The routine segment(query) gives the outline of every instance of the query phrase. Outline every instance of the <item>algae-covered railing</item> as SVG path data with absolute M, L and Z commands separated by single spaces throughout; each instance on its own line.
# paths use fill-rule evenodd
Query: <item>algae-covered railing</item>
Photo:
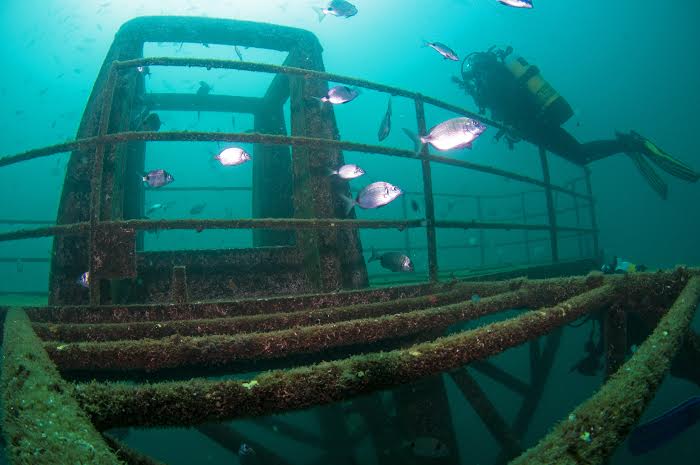
M 541 152 L 544 181 L 504 170 L 443 156 L 431 155 L 425 145 L 420 153 L 389 147 L 310 137 L 251 133 L 184 132 L 108 132 L 113 96 L 123 72 L 151 66 L 199 67 L 262 72 L 323 82 L 331 81 L 353 85 L 412 99 L 415 105 L 417 127 L 420 133 L 426 133 L 424 104 L 428 104 L 477 119 L 495 128 L 500 125 L 462 108 L 406 90 L 310 69 L 240 61 L 184 58 L 144 58 L 124 61 L 115 61 L 111 64 L 103 93 L 97 135 L 0 159 L 0 167 L 72 150 L 77 151 L 93 150 L 91 188 L 89 207 L 91 213 L 87 221 L 5 233 L 0 234 L 0 241 L 72 235 L 89 237 L 90 304 L 101 303 L 101 278 L 135 277 L 133 241 L 135 232 L 143 230 L 186 229 L 192 230 L 245 228 L 250 229 L 313 230 L 349 228 L 396 228 L 400 229 L 425 227 L 427 238 L 428 277 L 431 282 L 438 281 L 438 262 L 436 229 L 441 228 L 451 229 L 549 231 L 553 263 L 559 260 L 558 233 L 569 232 L 593 235 L 594 252 L 597 257 L 597 228 L 557 225 L 555 207 L 552 200 L 554 192 L 562 193 L 587 202 L 590 206 L 592 225 L 596 222 L 589 182 L 587 195 L 551 183 L 545 152 Z M 417 220 L 391 220 L 373 221 L 352 219 L 264 218 L 221 220 L 104 220 L 101 203 L 114 195 L 110 186 L 103 186 L 105 147 L 133 141 L 185 141 L 194 142 L 215 141 L 278 145 L 316 150 L 344 150 L 419 160 L 422 164 L 425 217 L 422 222 Z M 490 222 L 477 219 L 468 221 L 452 220 L 436 220 L 435 215 L 431 168 L 433 163 L 477 171 L 529 184 L 544 189 L 547 200 L 547 222 L 540 224 Z M 106 267 L 105 262 L 117 263 Z
M 147 463 L 146 459 L 109 436 L 107 443 L 121 454 L 114 457 L 95 432 L 122 427 L 194 426 L 212 422 L 258 417 L 347 400 L 370 393 L 399 387 L 447 371 L 503 448 L 501 462 L 522 453 L 522 437 L 537 406 L 557 346 L 560 327 L 583 317 L 614 312 L 661 320 L 652 334 L 595 395 L 575 410 L 540 444 L 513 462 L 521 464 L 603 463 L 638 420 L 682 345 L 700 296 L 700 272 L 680 268 L 675 271 L 621 276 L 594 275 L 555 279 L 429 284 L 303 296 L 206 303 L 18 308 L 9 310 L 4 331 L 5 355 L 2 368 L 3 422 L 11 463 Z M 497 412 L 464 365 L 494 379 L 523 398 L 523 406 L 512 424 Z M 530 341 L 532 379 L 527 384 L 484 359 Z M 446 327 L 514 308 L 530 308 L 511 318 L 441 337 Z M 200 432 L 234 449 L 229 441 L 249 440 L 223 426 L 210 425 Z M 239 380 L 176 379 L 220 373 L 248 372 L 272 370 Z M 321 450 L 330 446 L 325 440 L 308 437 L 287 424 L 283 432 Z M 368 424 L 363 433 L 381 442 L 384 426 Z M 258 443 L 259 453 L 276 463 L 285 463 L 274 451 Z M 396 463 L 400 455 L 378 453 L 378 463 Z M 149 384 L 113 383 L 110 379 L 151 380 Z M 534 341 L 543 335 L 548 337 L 544 351 Z M 454 447 L 447 463 L 459 463 Z M 618 363 L 612 350 L 607 357 L 608 365 Z M 87 377 L 105 381 L 80 382 Z M 359 412 L 371 418 L 370 410 Z M 49 429 L 40 426 L 53 421 Z

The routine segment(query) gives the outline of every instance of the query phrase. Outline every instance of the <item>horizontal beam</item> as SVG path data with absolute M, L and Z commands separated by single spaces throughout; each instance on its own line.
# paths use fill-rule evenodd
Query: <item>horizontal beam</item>
M 127 69 L 142 66 L 201 67 L 209 69 L 233 69 L 237 70 L 301 76 L 307 79 L 316 79 L 355 86 L 413 99 L 419 99 L 425 102 L 474 119 L 495 128 L 502 129 L 502 125 L 481 115 L 436 99 L 424 97 L 420 94 L 395 87 L 376 83 L 366 80 L 330 73 L 294 67 L 234 60 L 158 57 L 150 57 L 138 59 L 112 62 L 117 69 Z
M 243 417 L 261 416 L 279 412 L 285 412 L 338 401 L 412 382 L 419 378 L 451 370 L 477 360 L 483 359 L 519 345 L 610 304 L 615 296 L 612 285 L 604 285 L 553 306 L 524 314 L 518 317 L 412 346 L 405 349 L 364 355 L 290 370 L 267 372 L 251 380 L 169 382 L 143 385 L 100 383 L 81 384 L 76 387 L 75 395 L 98 429 L 131 426 L 148 426 L 195 425 L 210 421 L 220 421 Z
M 536 179 L 487 166 L 441 156 L 431 155 L 422 155 L 413 151 L 382 146 L 335 140 L 293 136 L 252 133 L 231 133 L 176 131 L 172 132 L 159 132 L 139 131 L 137 132 L 123 132 L 83 139 L 73 142 L 27 152 L 17 155 L 0 158 L 0 167 L 69 150 L 90 148 L 102 144 L 136 141 L 175 141 L 208 142 L 214 141 L 251 143 L 277 145 L 288 145 L 296 147 L 306 147 L 314 149 L 326 149 L 343 150 L 378 154 L 420 160 L 426 160 L 486 173 L 547 188 L 547 183 Z M 551 185 L 551 190 L 586 199 L 590 201 L 592 197 L 559 186 Z
M 57 236 L 77 235 L 88 234 L 90 227 L 90 222 L 82 222 L 66 225 L 60 225 L 42 228 L 20 230 L 6 233 L 0 233 L 0 242 L 27 239 Z
M 426 332 L 439 333 L 454 324 L 482 317 L 500 311 L 516 308 L 539 308 L 554 304 L 558 299 L 567 298 L 591 288 L 587 281 L 573 280 L 564 286 L 554 281 L 542 281 L 540 289 L 524 289 L 484 298 L 475 303 L 470 299 L 445 306 L 416 310 L 406 313 L 379 316 L 347 321 L 261 333 L 191 337 L 176 335 L 163 339 L 139 341 L 119 341 L 88 343 L 47 342 L 43 345 L 54 362 L 64 371 L 106 370 L 113 371 L 140 371 L 151 372 L 174 368 L 186 368 L 198 366 L 232 366 L 239 362 L 283 359 L 291 356 L 328 351 L 336 348 L 367 344 L 421 334 Z M 600 284 L 602 280 L 593 280 L 593 283 Z
M 526 230 L 539 231 L 537 230 L 547 231 L 552 228 L 548 225 L 513 223 L 483 222 L 473 221 L 457 221 L 435 220 L 435 228 L 464 229 L 478 229 L 501 230 Z M 592 233 L 597 232 L 597 230 L 579 227 L 557 226 L 555 231 L 569 232 Z
M 422 227 L 422 220 L 377 220 L 290 218 L 255 218 L 253 219 L 209 219 L 157 220 L 140 220 L 108 221 L 99 223 L 98 228 L 103 230 L 127 228 L 132 228 L 138 230 L 169 230 L 176 229 L 201 231 L 207 229 L 279 229 L 286 230 L 309 229 L 352 229 L 356 228 L 377 229 L 385 229 L 394 228 L 401 231 L 405 229 Z M 24 239 L 57 236 L 88 234 L 91 223 L 85 222 L 66 225 L 61 225 L 43 228 L 21 230 L 0 234 L 0 242 Z
M 318 325 L 408 312 L 434 306 L 451 304 L 469 298 L 475 294 L 484 297 L 512 290 L 519 284 L 526 287 L 530 284 L 525 281 L 518 281 L 503 285 L 488 283 L 460 283 L 443 291 L 415 297 L 401 298 L 385 302 L 375 302 L 333 307 L 332 311 L 325 309 L 316 309 L 221 318 L 165 321 L 157 322 L 139 322 L 91 324 L 72 324 L 34 323 L 33 327 L 38 336 L 47 341 L 76 342 L 86 341 L 93 342 L 115 341 L 119 340 L 158 339 L 173 336 L 233 335 L 246 333 L 275 331 L 297 327 Z

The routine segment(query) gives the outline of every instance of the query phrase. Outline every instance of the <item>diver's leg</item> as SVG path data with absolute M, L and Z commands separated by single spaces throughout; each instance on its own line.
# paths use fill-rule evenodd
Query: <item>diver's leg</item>
M 603 140 L 593 141 L 581 144 L 581 150 L 585 153 L 586 163 L 590 163 L 613 155 L 623 153 L 625 152 L 625 148 L 618 139 L 613 139 L 611 140 Z

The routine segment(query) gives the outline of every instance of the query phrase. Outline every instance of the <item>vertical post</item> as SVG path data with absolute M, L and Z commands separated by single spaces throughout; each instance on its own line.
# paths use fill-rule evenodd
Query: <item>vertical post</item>
M 480 266 L 483 267 L 485 266 L 485 247 L 484 243 L 485 237 L 485 233 L 483 229 L 479 229 L 479 234 L 480 259 Z M 483 221 L 483 213 L 482 200 L 481 196 L 475 196 L 476 204 L 478 221 L 481 222 Z
M 187 283 L 186 266 L 174 266 L 173 268 L 171 280 L 171 301 L 175 303 L 187 303 L 189 300 L 188 285 Z
M 544 147 L 540 146 L 539 151 L 543 174 L 543 180 L 545 184 L 545 191 L 549 221 L 550 231 L 550 237 L 552 261 L 555 263 L 559 261 L 558 240 L 557 234 L 556 211 L 555 211 L 553 195 L 551 187 L 549 167 L 547 157 L 547 152 Z
M 580 209 L 579 202 L 577 197 L 575 194 L 573 197 L 574 208 L 576 217 L 576 224 L 579 228 L 581 224 Z M 584 254 L 583 249 L 582 237 L 579 233 L 577 238 L 579 250 L 579 257 L 583 257 Z M 576 188 L 575 181 L 572 181 L 569 185 L 570 190 L 576 192 Z
M 255 143 L 253 161 L 253 182 L 252 209 L 254 218 L 289 218 L 293 216 L 292 164 L 289 147 L 283 146 L 275 146 Z M 264 105 L 254 115 L 254 130 L 259 133 L 276 134 L 287 134 L 282 105 L 274 101 L 265 101 Z M 274 246 L 284 246 L 294 244 L 294 231 L 253 229 L 253 241 L 254 247 Z
M 422 146 L 421 155 L 421 161 L 423 174 L 424 196 L 426 219 L 427 247 L 428 255 L 428 264 L 429 280 L 435 283 L 438 279 L 437 246 L 436 241 L 435 219 L 434 202 L 432 186 L 432 178 L 430 161 L 424 158 L 429 153 L 427 144 Z M 415 100 L 415 104 L 417 123 L 418 134 L 426 134 L 427 132 L 423 102 L 420 95 Z
M 529 238 L 529 233 L 528 229 L 523 231 L 524 237 L 525 248 L 526 256 L 526 261 L 528 264 L 531 263 L 531 256 Z M 528 216 L 526 208 L 526 201 L 525 192 L 521 192 L 521 207 L 523 219 L 523 224 L 528 224 Z
M 590 198 L 591 228 L 594 230 L 592 234 L 593 246 L 593 253 L 595 258 L 602 262 L 602 256 L 601 252 L 599 248 L 599 239 L 598 230 L 597 219 L 595 211 L 595 203 L 593 197 L 591 180 L 590 175 L 590 169 L 586 166 L 582 167 L 585 175 L 586 189 L 587 194 Z
M 90 199 L 89 266 L 89 299 L 90 305 L 99 305 L 101 300 L 100 286 L 101 282 L 95 272 L 96 268 L 95 256 L 97 252 L 96 237 L 96 231 L 101 218 L 101 201 L 104 161 L 105 149 L 105 143 L 98 143 L 95 148 L 93 164 Z M 112 66 L 109 72 L 102 96 L 100 117 L 98 131 L 98 136 L 106 135 L 108 131 L 115 88 L 116 78 L 118 71 Z
M 410 229 L 406 227 L 404 237 L 404 244 L 405 252 L 407 256 L 411 257 Z M 408 220 L 408 211 L 406 195 L 402 195 L 402 204 L 403 216 L 404 220 Z

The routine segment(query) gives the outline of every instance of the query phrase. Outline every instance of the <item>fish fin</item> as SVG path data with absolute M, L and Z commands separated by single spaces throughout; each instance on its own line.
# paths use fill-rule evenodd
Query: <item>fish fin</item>
M 340 171 L 336 170 L 330 168 L 327 168 L 326 175 L 329 176 L 337 175 L 340 173 L 338 172 Z
M 403 132 L 414 142 L 414 149 L 416 153 L 420 153 L 421 150 L 423 145 L 423 142 L 419 136 L 408 128 L 402 128 Z
M 343 203 L 345 210 L 345 216 L 349 215 L 351 211 L 352 211 L 356 204 L 356 201 L 350 197 L 340 194 L 339 195 L 340 197 L 343 202 Z
M 379 255 L 374 247 L 372 247 L 371 250 L 371 255 L 369 259 L 368 258 L 368 262 L 380 260 L 380 255 Z
M 431 44 L 431 42 L 424 39 L 421 39 L 422 43 L 421 47 L 429 47 Z
M 323 21 L 325 19 L 326 15 L 323 8 L 314 6 L 314 7 L 311 8 L 317 13 L 318 17 L 318 21 L 319 23 Z
M 472 149 L 473 145 L 471 142 L 469 144 L 468 142 L 465 146 L 465 148 L 469 149 L 470 150 Z

